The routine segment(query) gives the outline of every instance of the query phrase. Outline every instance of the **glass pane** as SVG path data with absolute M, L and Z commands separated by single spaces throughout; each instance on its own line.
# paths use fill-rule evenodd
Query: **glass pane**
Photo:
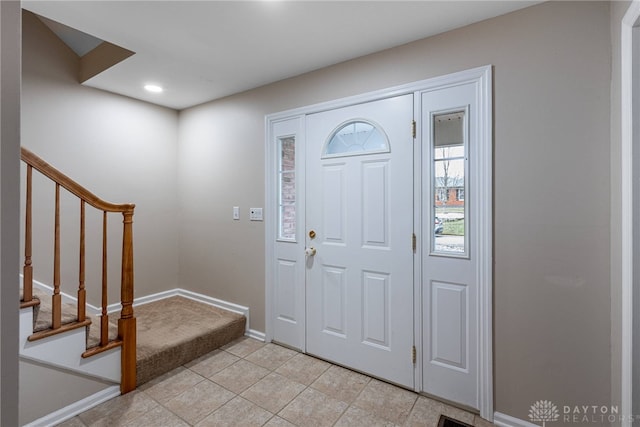
M 295 240 L 296 236 L 296 205 L 282 205 L 280 209 L 280 216 L 281 220 L 280 225 L 280 238 L 288 240 Z
M 385 152 L 389 152 L 389 146 L 386 135 L 373 125 L 369 123 L 361 121 L 354 121 L 346 124 L 337 129 L 332 135 L 325 147 L 325 151 L 322 157 L 329 156 L 350 155 Z
M 295 172 L 281 172 L 281 195 L 280 204 L 295 204 Z
M 295 170 L 295 138 L 291 137 L 280 140 L 280 170 L 285 171 L 291 171 Z
M 432 248 L 434 252 L 462 255 L 466 254 L 466 244 L 465 233 L 467 225 L 465 202 L 466 184 L 465 173 L 467 161 L 465 157 L 466 149 L 464 128 L 465 124 L 465 111 L 436 115 L 433 119 L 433 175 L 432 186 L 434 198 L 433 203 L 434 232 Z
M 279 155 L 279 210 L 278 214 L 279 232 L 279 239 L 290 240 L 295 240 L 296 236 L 295 232 L 296 228 L 296 190 L 295 167 L 295 137 L 280 138 L 278 145 Z

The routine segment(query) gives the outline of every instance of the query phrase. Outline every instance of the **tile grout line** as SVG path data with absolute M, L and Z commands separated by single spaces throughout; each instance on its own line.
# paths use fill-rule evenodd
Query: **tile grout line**
M 154 410 L 160 409 L 167 411 L 175 417 L 190 426 L 196 425 L 224 408 L 238 397 L 254 406 L 263 410 L 270 415 L 262 425 L 270 424 L 277 417 L 293 425 L 299 426 L 299 420 L 291 421 L 280 415 L 296 401 L 301 395 L 310 391 L 323 395 L 327 398 L 345 404 L 344 408 L 340 410 L 335 421 L 330 424 L 335 427 L 350 410 L 362 411 L 367 415 L 398 426 L 407 426 L 418 407 L 422 395 L 412 390 L 406 390 L 414 395 L 414 399 L 404 418 L 400 424 L 396 424 L 391 420 L 356 404 L 359 399 L 371 385 L 373 380 L 396 387 L 394 384 L 387 383 L 364 374 L 318 358 L 271 343 L 262 344 L 252 349 L 255 343 L 245 346 L 238 347 L 235 354 L 232 348 L 248 339 L 244 339 L 235 344 L 230 343 L 220 348 L 216 355 L 222 352 L 227 356 L 237 358 L 233 362 L 218 369 L 215 363 L 202 367 L 201 372 L 215 371 L 209 377 L 192 369 L 202 362 L 210 359 L 212 355 L 202 355 L 202 360 L 188 367 L 187 364 L 181 365 L 183 372 L 189 372 L 189 375 L 196 375 L 199 379 L 193 384 L 184 384 L 183 389 L 174 396 L 169 390 L 174 386 L 169 383 L 169 388 L 164 392 L 168 394 L 163 398 L 162 392 L 158 393 L 148 394 L 155 386 L 169 380 L 174 376 L 169 376 L 156 384 L 141 390 L 137 391 L 156 405 L 131 419 L 126 421 L 126 425 L 135 425 L 136 420 L 141 420 Z M 161 402 L 160 398 L 168 402 L 200 384 L 206 380 L 229 393 L 230 397 L 219 406 L 208 412 L 200 418 L 191 422 L 187 420 Z M 274 374 L 303 388 L 289 399 L 275 413 L 250 399 L 242 396 L 242 394 L 271 374 Z M 362 386 L 348 402 L 313 387 L 320 379 L 333 368 L 344 369 L 355 374 L 361 375 L 367 379 Z M 213 377 L 239 363 L 241 360 L 264 370 L 268 373 L 246 387 L 238 393 L 213 380 Z M 320 362 L 327 363 L 324 369 L 315 368 L 306 374 L 298 375 L 297 371 L 304 372 L 307 365 L 305 360 L 298 360 L 285 369 L 281 369 L 300 355 L 311 358 Z M 272 347 L 255 359 L 270 366 L 270 368 L 246 359 L 267 346 Z M 471 414 L 472 418 L 471 424 L 475 426 L 479 418 L 477 414 Z M 438 417 L 443 415 L 447 407 L 446 403 L 444 409 L 439 409 L 435 411 Z M 77 420 L 84 426 L 88 426 L 78 415 Z M 292 406 L 288 414 L 290 416 L 296 412 Z M 280 352 L 279 348 L 292 351 L 293 353 Z M 274 365 L 268 363 L 274 361 L 280 361 L 282 358 L 282 362 Z M 227 361 L 223 359 L 219 365 L 223 365 Z M 230 372 L 231 378 L 236 373 Z M 325 387 L 319 385 L 324 391 Z M 337 410 L 332 414 L 338 414 Z M 220 377 L 221 382 L 224 377 Z M 159 387 L 158 391 L 163 390 Z M 274 348 L 274 352 L 270 353 Z

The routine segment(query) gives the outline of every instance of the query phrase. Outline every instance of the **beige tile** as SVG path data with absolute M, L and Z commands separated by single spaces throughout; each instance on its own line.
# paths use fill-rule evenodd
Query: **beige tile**
M 68 420 L 56 425 L 55 427 L 86 427 L 86 426 L 81 420 L 78 416 L 77 416 Z
M 406 423 L 407 426 L 423 426 L 425 422 L 435 425 L 437 424 L 441 415 L 445 415 L 456 420 L 469 424 L 473 424 L 474 420 L 474 415 L 470 413 L 432 399 L 423 396 L 419 396 Z
M 204 380 L 205 378 L 188 369 L 183 367 L 179 367 L 143 385 L 139 389 L 157 401 L 162 404 Z
M 162 406 L 158 406 L 150 411 L 120 426 L 125 427 L 156 427 L 160 426 L 165 427 L 189 427 L 189 424 Z
M 288 379 L 278 374 L 271 373 L 241 394 L 241 396 L 250 401 L 273 413 L 277 413 L 299 394 L 306 386 Z
M 342 401 L 350 404 L 361 392 L 371 379 L 366 376 L 341 367 L 333 365 L 318 378 L 311 386 L 313 388 Z
M 362 409 L 352 406 L 351 405 L 338 421 L 335 425 L 335 427 L 396 427 L 397 425 L 389 421 L 372 414 Z
M 293 350 L 273 344 L 266 344 L 266 345 L 247 356 L 245 359 L 253 363 L 271 370 L 275 370 L 297 354 L 297 352 Z
M 127 394 L 109 400 L 79 415 L 82 422 L 89 426 L 102 426 L 118 424 L 123 424 L 142 415 L 159 406 L 159 404 L 143 392 L 139 391 L 134 391 Z
M 273 415 L 273 414 L 239 396 L 238 396 L 198 423 L 195 427 L 234 427 L 238 426 L 249 427 L 255 426 L 258 427 L 264 425 Z
M 270 421 L 265 424 L 265 427 L 295 427 L 295 424 L 293 424 L 277 416 L 275 416 L 269 420 Z
M 354 402 L 353 405 L 396 424 L 403 424 L 407 419 L 418 396 L 414 393 L 386 383 L 372 379 L 366 386 Z
M 475 415 L 473 425 L 476 427 L 493 427 L 496 425 L 482 418 L 478 415 Z
M 337 421 L 348 406 L 346 403 L 330 397 L 319 391 L 309 388 L 307 388 L 282 410 L 277 414 L 281 417 L 291 422 L 304 426 L 314 426 L 318 427 L 331 426 Z
M 245 360 L 241 359 L 234 364 L 224 369 L 211 377 L 211 380 L 233 392 L 239 394 L 263 378 L 271 372 L 267 369 L 256 365 Z
M 204 377 L 209 378 L 228 366 L 229 366 L 240 359 L 236 356 L 224 351 L 216 350 L 184 365 L 186 367 L 198 374 Z
M 290 379 L 309 386 L 312 383 L 332 365 L 328 363 L 301 353 L 298 353 L 277 369 L 276 372 Z
M 427 425 L 432 425 L 437 426 L 441 413 L 436 401 L 420 396 L 415 403 L 413 408 L 407 421 L 405 426 L 415 426 L 415 427 Z
M 208 380 L 201 382 L 172 399 L 167 402 L 164 406 L 189 423 L 194 424 L 201 420 L 233 398 L 235 394 Z
M 263 347 L 266 344 L 255 339 L 247 337 L 242 337 L 220 348 L 241 358 L 245 357 L 257 350 Z

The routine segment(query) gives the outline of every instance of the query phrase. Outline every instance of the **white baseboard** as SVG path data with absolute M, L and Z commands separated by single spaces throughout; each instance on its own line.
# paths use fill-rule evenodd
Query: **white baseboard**
M 23 426 L 24 427 L 44 427 L 53 426 L 63 422 L 102 403 L 119 395 L 120 395 L 120 389 L 118 385 L 108 388 L 69 405 Z
M 246 329 L 248 336 L 250 331 L 250 316 L 248 307 L 229 302 L 180 288 L 173 289 L 141 297 L 134 299 L 134 307 L 175 296 L 179 296 L 213 306 L 225 310 L 246 316 Z M 120 311 L 120 303 L 108 305 L 107 310 L 110 313 Z M 259 339 L 260 333 L 256 332 L 258 334 L 255 339 Z M 262 334 L 262 339 L 264 342 L 264 334 Z
M 245 332 L 245 336 L 258 340 L 265 343 L 266 337 L 265 333 L 251 329 L 248 329 L 246 333 Z
M 525 420 L 520 419 L 504 414 L 495 411 L 494 416 L 494 424 L 499 427 L 538 427 L 538 425 Z
M 222 300 L 179 288 L 174 289 L 143 297 L 134 300 L 134 307 L 174 296 L 179 296 L 203 303 L 210 305 L 245 316 L 247 320 L 246 323 L 245 336 L 264 342 L 266 337 L 265 333 L 256 330 L 250 329 L 250 322 L 249 307 L 243 306 Z M 114 311 L 119 311 L 119 304 L 115 304 L 116 308 Z
M 207 304 L 229 311 L 239 314 L 244 315 L 247 319 L 246 326 L 246 330 L 249 330 L 249 308 L 244 306 L 211 297 L 205 295 L 182 289 L 178 289 L 178 295 L 187 298 L 200 302 Z
M 246 335 L 264 342 L 265 338 L 265 334 L 258 331 L 254 331 L 250 330 L 250 324 L 249 307 L 243 306 L 222 300 L 205 295 L 179 288 L 169 290 L 146 296 L 135 298 L 133 304 L 134 307 L 156 301 L 175 296 L 179 296 L 190 299 L 210 305 L 245 316 L 247 320 L 246 325 Z M 110 314 L 121 310 L 121 302 L 107 305 L 107 313 Z M 33 282 L 34 286 L 53 293 L 53 287 L 35 280 Z M 102 309 L 87 303 L 87 311 L 93 315 L 99 315 Z M 63 301 L 67 301 L 77 303 L 77 298 L 67 293 L 61 292 Z

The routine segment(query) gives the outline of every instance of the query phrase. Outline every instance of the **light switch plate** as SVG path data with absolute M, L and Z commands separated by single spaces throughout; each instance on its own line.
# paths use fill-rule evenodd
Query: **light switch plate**
M 233 220 L 239 220 L 240 218 L 240 211 L 238 206 L 234 206 L 233 209 Z
M 251 221 L 262 221 L 263 219 L 263 209 L 261 208 L 250 208 L 249 212 L 249 216 Z

